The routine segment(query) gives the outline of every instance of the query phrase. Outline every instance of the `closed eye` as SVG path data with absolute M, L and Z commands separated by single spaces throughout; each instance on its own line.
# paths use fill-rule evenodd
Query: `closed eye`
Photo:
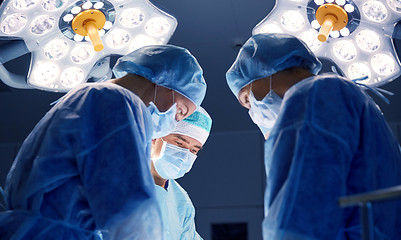
M 200 151 L 197 149 L 191 149 L 190 152 L 196 155 L 198 155 L 196 154 Z
M 176 144 L 181 147 L 184 145 L 181 141 L 175 141 Z

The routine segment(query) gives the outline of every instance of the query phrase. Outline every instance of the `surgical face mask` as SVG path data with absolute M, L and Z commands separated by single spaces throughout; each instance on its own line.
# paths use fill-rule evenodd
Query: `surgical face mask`
M 163 143 L 162 148 L 160 154 L 158 158 L 152 158 L 153 163 L 155 168 L 157 172 L 162 178 L 167 179 L 176 179 L 181 177 L 185 175 L 185 173 L 189 172 L 197 156 L 189 151 L 188 149 L 182 148 L 172 144 L 166 143 L 162 138 Z
M 176 105 L 177 104 L 173 104 L 168 110 L 164 112 L 160 112 L 157 107 L 153 102 L 150 102 L 149 106 L 147 107 L 151 114 L 153 125 L 153 132 L 152 139 L 160 138 L 169 135 L 176 127 L 178 122 L 175 118 L 177 110 Z
M 157 85 L 155 85 L 155 87 L 154 102 L 150 102 L 147 108 L 149 111 L 151 115 L 153 124 L 153 130 L 152 139 L 160 138 L 168 135 L 174 130 L 178 123 L 175 118 L 177 110 L 176 103 L 174 103 L 174 91 L 172 91 L 173 101 L 174 104 L 166 111 L 164 112 L 160 112 L 156 105 L 153 103 L 156 101 L 157 89 Z
M 255 98 L 252 91 L 252 82 L 251 87 L 249 95 L 250 107 L 248 112 L 253 122 L 259 127 L 266 139 L 269 133 L 273 127 L 275 123 L 279 113 L 282 101 L 282 98 L 275 93 L 271 88 L 271 77 L 270 80 L 270 90 L 268 94 L 260 101 Z

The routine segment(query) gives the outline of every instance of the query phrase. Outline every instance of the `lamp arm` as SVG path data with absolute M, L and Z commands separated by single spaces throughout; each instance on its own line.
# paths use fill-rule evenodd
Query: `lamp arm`
M 23 40 L 11 40 L 1 46 L 0 51 L 0 79 L 7 85 L 14 88 L 25 89 L 33 89 L 26 83 L 26 77 L 22 75 L 15 74 L 10 72 L 5 68 L 3 64 L 9 61 L 26 54 L 30 52 Z
M 3 64 L 0 63 L 0 80 L 4 82 L 7 85 L 14 88 L 25 89 L 31 89 L 33 88 L 29 86 L 26 81 L 26 77 L 22 75 L 18 75 L 10 72 L 5 68 Z

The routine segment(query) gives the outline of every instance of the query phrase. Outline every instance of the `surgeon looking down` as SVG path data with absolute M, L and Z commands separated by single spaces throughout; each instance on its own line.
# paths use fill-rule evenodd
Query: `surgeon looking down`
M 156 195 L 162 211 L 162 219 L 164 226 L 164 240 L 198 240 L 202 239 L 196 231 L 194 217 L 195 219 L 195 209 L 187 193 L 174 179 L 182 177 L 192 168 L 198 153 L 201 150 L 207 139 L 211 130 L 212 120 L 208 113 L 200 106 L 194 113 L 185 119 L 179 122 L 174 131 L 169 135 L 165 137 L 152 140 L 152 160 L 151 171 L 156 184 Z
M 268 137 L 265 143 L 265 154 L 266 184 L 264 208 L 263 235 L 265 240 L 286 240 L 360 239 L 361 225 L 358 208 L 341 209 L 338 205 L 338 199 L 344 196 L 368 192 L 401 184 L 401 156 L 397 142 L 382 114 L 370 96 L 354 83 L 335 74 L 316 75 L 321 67 L 321 63 L 308 48 L 305 43 L 293 36 L 284 34 L 259 34 L 253 36 L 244 44 L 231 68 L 226 73 L 227 83 L 241 105 L 247 108 L 252 119 Z M 375 239 L 401 239 L 401 200 L 373 204 L 374 230 Z
M 23 239 L 36 240 L 59 239 L 163 239 L 160 209 L 155 197 L 154 183 L 150 170 L 150 158 L 151 142 L 153 138 L 165 136 L 175 128 L 176 122 L 190 116 L 201 103 L 205 95 L 206 87 L 201 68 L 196 60 L 186 49 L 170 45 L 142 47 L 119 59 L 113 70 L 117 78 L 104 83 L 88 83 L 71 90 L 42 118 L 24 142 L 7 176 L 5 188 L 6 210 L 0 213 L 0 239 Z

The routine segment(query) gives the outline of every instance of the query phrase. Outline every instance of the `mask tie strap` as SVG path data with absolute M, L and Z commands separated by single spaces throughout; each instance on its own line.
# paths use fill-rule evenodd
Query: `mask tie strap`
M 271 96 L 272 88 L 272 78 L 270 74 L 269 78 L 270 76 L 269 81 L 270 81 L 269 86 L 270 84 L 269 89 L 268 95 Z
M 157 84 L 155 84 L 155 88 L 154 97 L 154 101 L 153 101 L 155 105 L 156 101 L 157 89 Z
M 388 104 L 390 104 L 390 101 L 381 93 L 383 93 L 391 96 L 395 94 L 391 92 L 380 88 L 378 87 L 372 87 L 362 83 L 358 82 L 364 80 L 368 78 L 368 76 L 365 76 L 363 77 L 351 80 L 353 82 L 357 85 L 361 87 L 362 89 L 366 90 L 366 89 L 371 91 L 372 92 L 378 97 Z

